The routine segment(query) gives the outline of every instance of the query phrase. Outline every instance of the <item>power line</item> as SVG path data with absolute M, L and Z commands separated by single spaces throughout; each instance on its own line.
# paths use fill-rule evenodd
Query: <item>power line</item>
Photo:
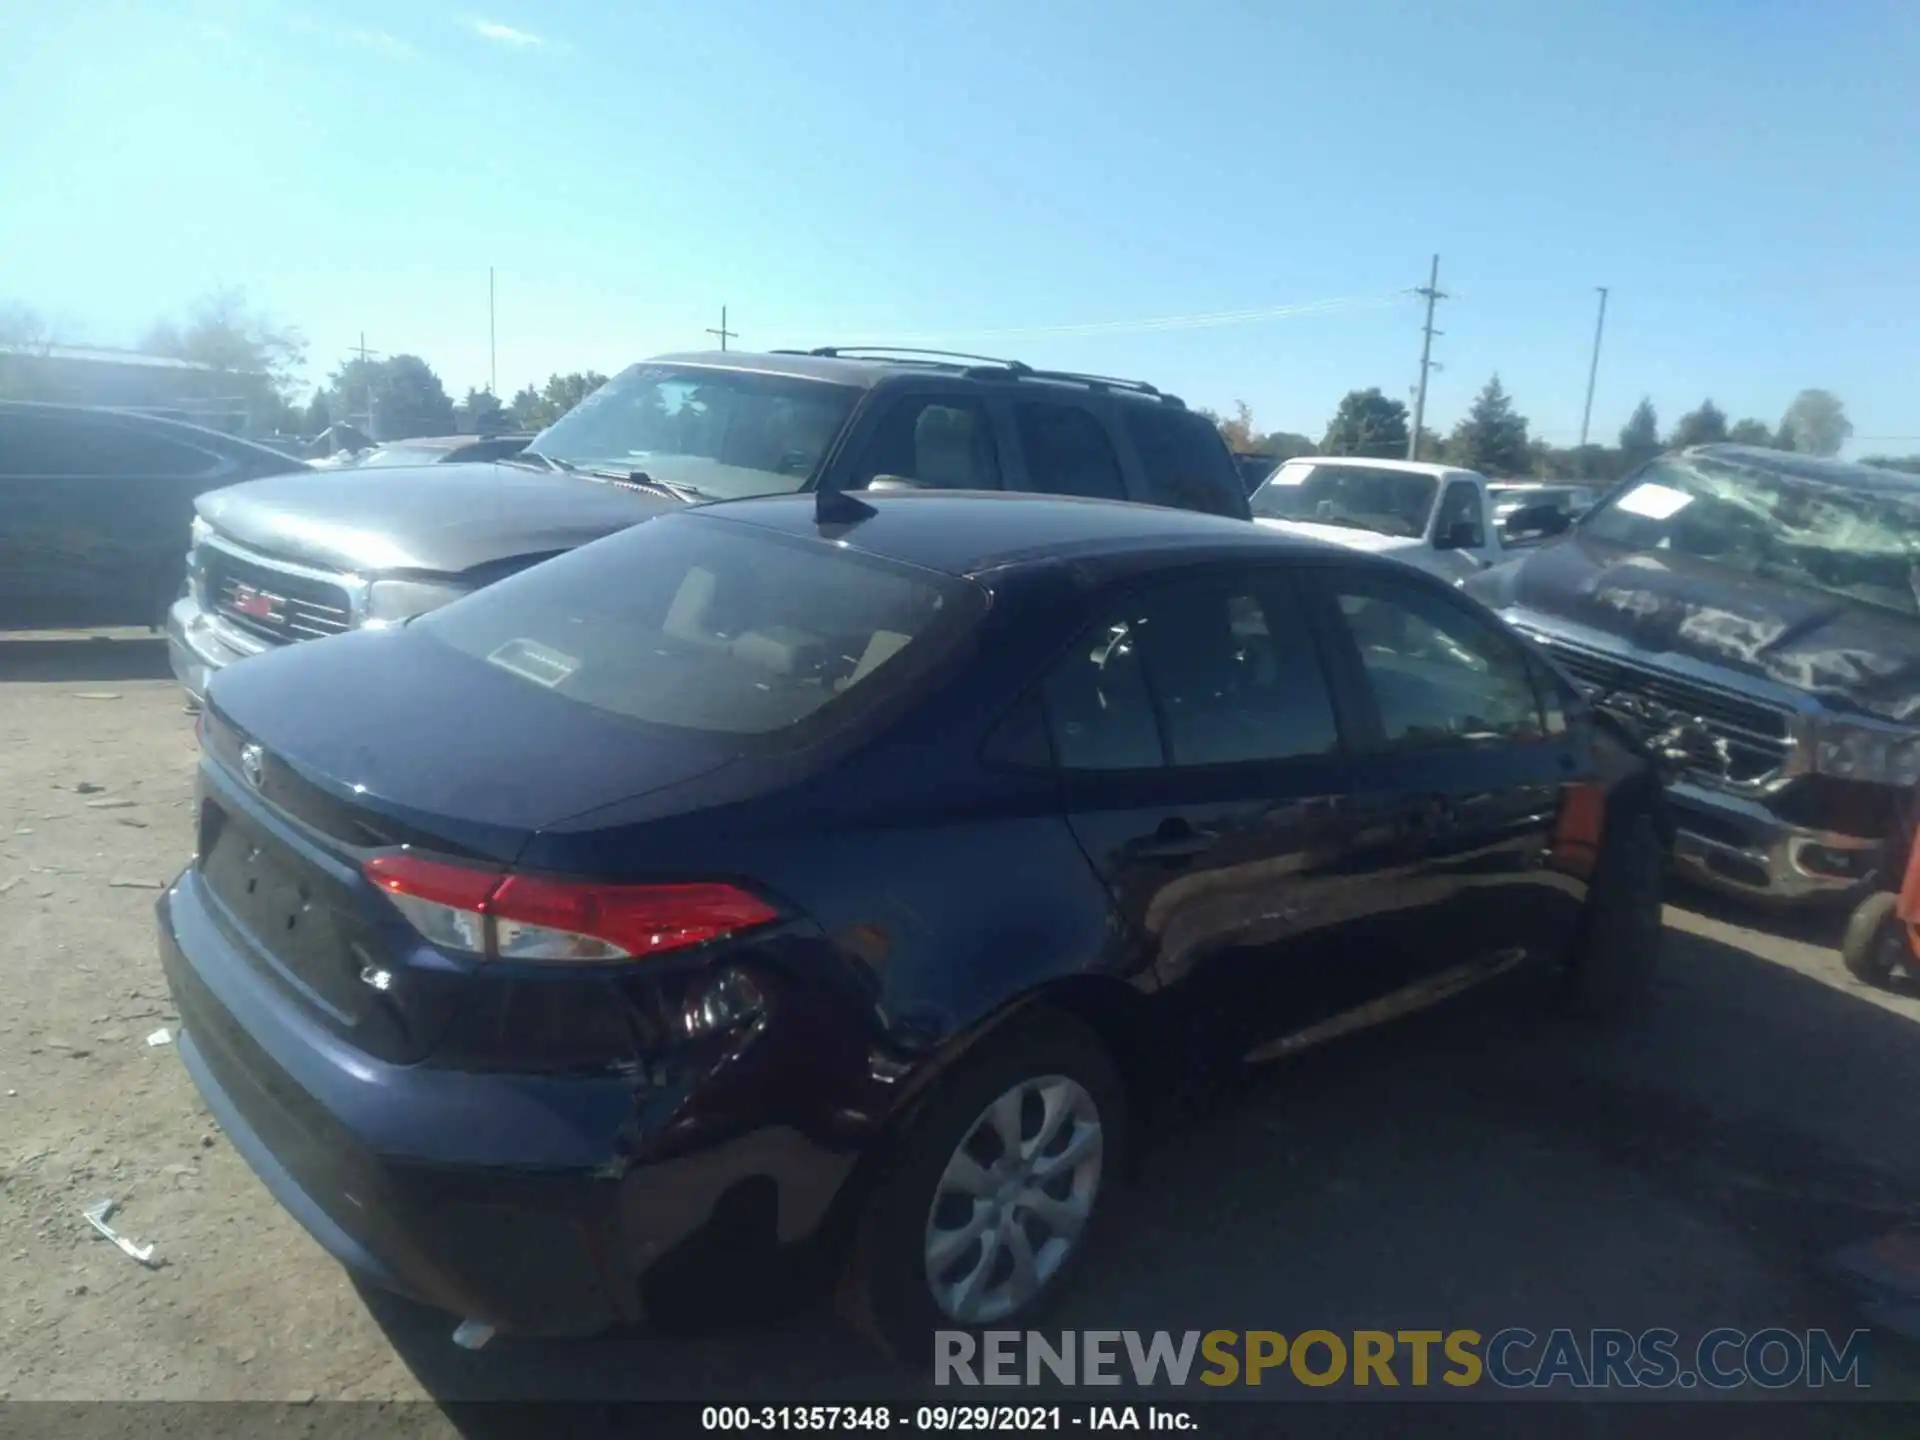
M 1425 297 L 1427 303 L 1413 420 L 1408 443 L 1408 460 L 1418 460 L 1429 377 L 1434 365 L 1431 359 L 1432 340 L 1437 333 L 1433 324 L 1436 301 L 1447 297 L 1437 286 L 1439 257 L 1436 253 L 1432 259 L 1428 285 L 1412 292 Z
M 941 339 L 978 339 L 1123 334 L 1212 328 L 1351 309 L 1392 305 L 1404 298 L 1405 291 L 1389 294 L 1339 298 L 1285 305 L 1138 319 L 1066 323 L 1053 325 L 975 329 L 939 329 L 883 334 L 879 336 L 862 335 L 870 343 L 905 343 Z

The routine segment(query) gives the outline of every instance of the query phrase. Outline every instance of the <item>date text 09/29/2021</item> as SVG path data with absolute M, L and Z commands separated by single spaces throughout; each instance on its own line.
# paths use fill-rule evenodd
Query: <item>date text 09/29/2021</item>
M 995 1433 L 1124 1430 L 1191 1432 L 1200 1428 L 1191 1411 L 1160 1405 L 901 1405 L 843 1405 L 703 1406 L 699 1428 L 709 1432 L 798 1432 L 831 1434 L 898 1430 L 908 1433 Z

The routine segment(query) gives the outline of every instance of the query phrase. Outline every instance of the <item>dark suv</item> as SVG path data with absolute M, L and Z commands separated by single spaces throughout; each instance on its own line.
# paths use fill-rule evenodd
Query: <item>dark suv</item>
M 544 559 L 681 506 L 785 493 L 902 488 L 1024 492 L 1150 503 L 1244 519 L 1251 514 L 1230 453 L 1208 420 L 1144 382 L 1036 369 L 1019 362 L 945 353 L 845 347 L 764 353 L 710 352 L 666 356 L 629 367 L 503 463 L 321 471 L 202 495 L 189 564 L 190 592 L 172 611 L 168 627 L 175 674 L 198 699 L 212 670 L 273 646 L 368 626 L 395 625 Z

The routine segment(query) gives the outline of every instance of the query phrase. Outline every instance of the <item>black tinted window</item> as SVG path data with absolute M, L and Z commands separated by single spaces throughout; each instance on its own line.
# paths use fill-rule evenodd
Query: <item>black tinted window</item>
M 1002 485 L 990 419 L 982 405 L 966 398 L 908 398 L 895 402 L 877 428 L 855 478 L 862 485 L 879 476 L 896 476 L 927 488 L 973 490 L 999 489 Z
M 1061 768 L 1079 770 L 1120 770 L 1158 767 L 1164 759 L 1150 695 L 1147 689 L 1132 619 L 1121 617 L 1081 638 L 1043 684 L 1055 759 Z
M 1444 493 L 1436 519 L 1434 534 L 1440 539 L 1451 540 L 1455 527 L 1465 527 L 1461 537 L 1465 545 L 1474 548 L 1483 547 L 1486 543 L 1482 505 L 1477 488 L 1472 482 L 1450 482 Z
M 1507 635 L 1436 592 L 1385 577 L 1344 578 L 1335 586 L 1389 744 L 1415 744 L 1537 739 L 1543 733 L 1539 702 L 1526 652 Z
M 1279 584 L 1202 583 L 1173 586 L 1147 597 L 1136 622 L 1150 683 L 1164 721 L 1171 761 L 1179 766 L 1283 759 L 1329 753 L 1337 747 L 1338 735 L 1332 707 L 1311 638 L 1290 594 Z
M 1339 744 L 1335 719 L 1314 646 L 1290 594 L 1279 585 L 1220 582 L 1181 583 L 1146 593 L 1081 642 L 1049 679 L 1046 691 L 1056 753 L 1062 767 L 1081 769 L 1143 768 L 1163 763 L 1159 723 L 1164 722 L 1165 759 L 1180 767 L 1276 760 L 1330 753 Z
M 678 514 L 638 526 L 518 574 L 417 620 L 414 625 L 448 646 L 573 702 L 649 724 L 742 736 L 767 735 L 812 721 L 829 728 L 881 695 L 913 684 L 980 612 L 981 593 L 968 583 L 868 557 L 823 542 L 792 539 L 725 522 Z
M 217 455 L 135 428 L 84 416 L 0 415 L 0 468 L 7 473 L 35 475 L 133 477 L 191 476 L 212 473 L 220 463 Z
M 1016 406 L 1016 423 L 1032 487 L 1043 492 L 1094 498 L 1123 500 L 1129 498 L 1116 455 L 1100 421 L 1089 412 L 1074 406 L 1029 403 Z
M 1246 513 L 1238 470 L 1216 428 L 1195 413 L 1163 406 L 1129 405 L 1125 409 L 1125 424 L 1143 463 L 1151 501 L 1173 507 L 1239 518 Z

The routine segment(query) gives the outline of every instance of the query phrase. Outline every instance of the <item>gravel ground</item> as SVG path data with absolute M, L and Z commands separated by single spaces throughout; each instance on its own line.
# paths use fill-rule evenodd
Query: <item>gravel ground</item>
M 1854 1326 L 1865 1322 L 1825 1273 L 1836 1248 L 1887 1231 L 1920 1211 L 1920 991 L 1874 993 L 1848 981 L 1821 925 L 1781 926 L 1692 898 L 1670 913 L 1670 956 L 1654 1013 L 1629 1031 L 1588 1037 L 1543 1024 L 1517 996 L 1477 998 L 1275 1070 L 1154 1136 L 1107 1240 L 1055 1324 L 1107 1328 L 1497 1328 Z M 189 855 L 193 733 L 156 642 L 140 638 L 0 640 L 0 1169 L 0 1399 L 409 1399 L 804 1396 L 841 1400 L 906 1384 L 829 1318 L 767 1319 L 724 1335 L 670 1339 L 642 1332 L 571 1345 L 499 1342 L 476 1355 L 450 1346 L 446 1319 L 361 1293 L 274 1203 L 212 1126 L 172 1049 L 145 1039 L 175 1021 L 153 950 L 152 901 Z M 161 1268 L 145 1269 L 93 1235 L 81 1210 L 110 1196 L 123 1231 L 156 1244 Z M 1914 1351 L 1880 1336 L 1875 1393 L 1920 1397 Z

